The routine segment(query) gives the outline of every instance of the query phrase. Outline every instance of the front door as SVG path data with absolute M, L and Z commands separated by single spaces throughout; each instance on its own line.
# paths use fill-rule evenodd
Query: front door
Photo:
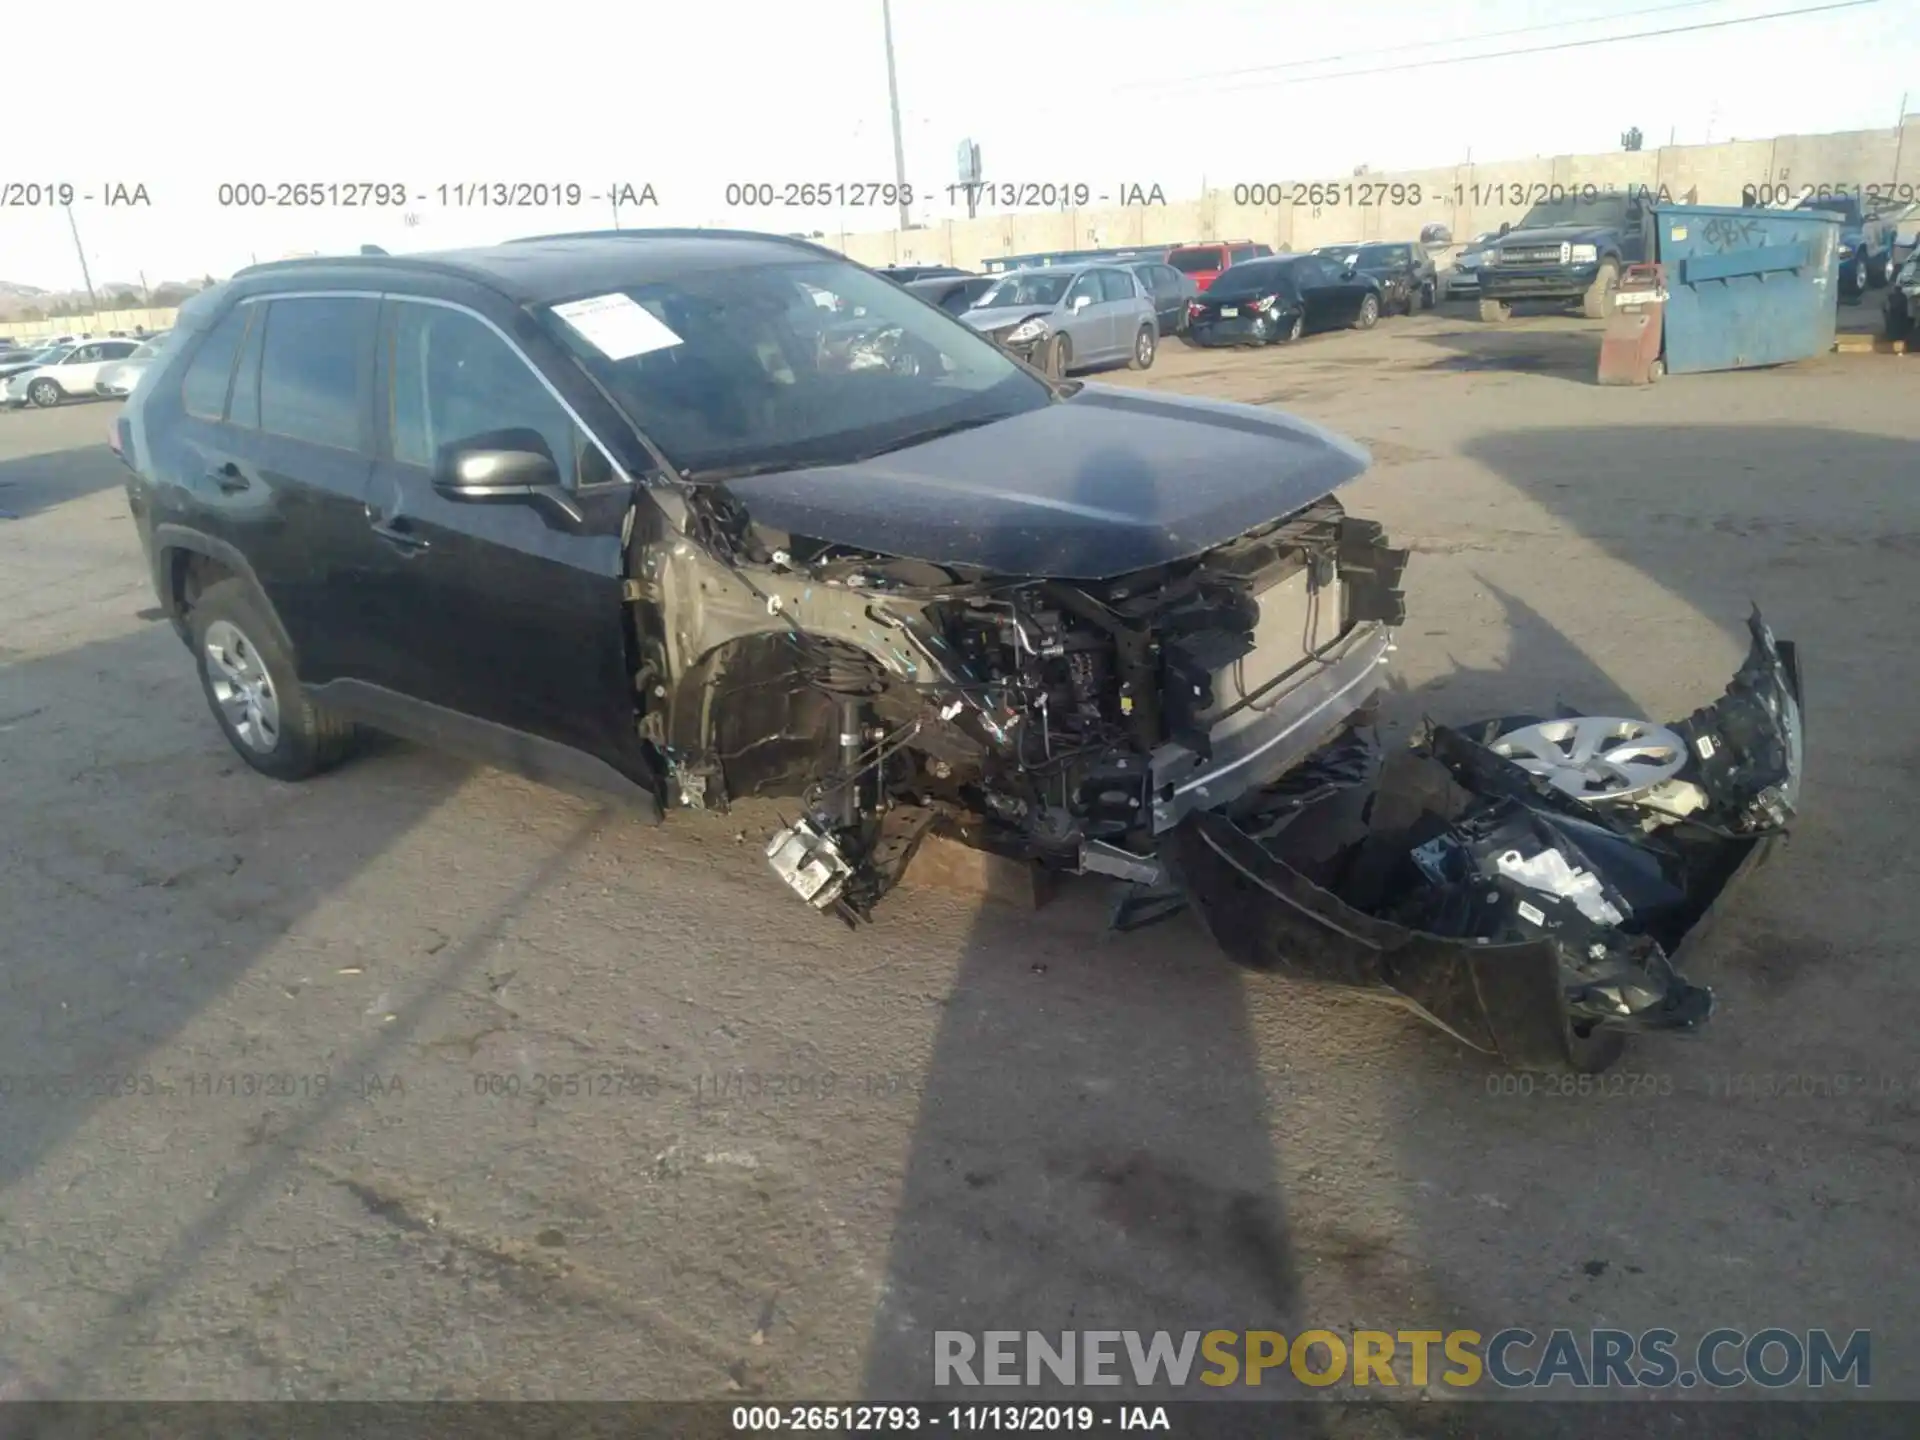
M 521 352 L 476 313 L 450 305 L 389 296 L 382 308 L 376 384 L 379 437 L 365 520 L 381 558 L 366 598 L 369 677 L 384 688 L 443 711 L 581 750 L 615 764 L 632 749 L 634 700 L 626 650 L 622 530 L 630 495 L 607 460 Z M 508 428 L 537 434 L 557 467 L 565 496 L 557 502 L 452 500 L 434 488 L 433 462 L 440 449 Z

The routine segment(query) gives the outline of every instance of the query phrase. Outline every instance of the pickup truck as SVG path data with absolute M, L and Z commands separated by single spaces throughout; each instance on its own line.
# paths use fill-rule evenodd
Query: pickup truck
M 1553 301 L 1577 305 L 1587 318 L 1601 319 L 1611 315 L 1620 275 L 1626 266 L 1647 258 L 1646 213 L 1654 197 L 1646 192 L 1594 192 L 1589 189 L 1534 205 L 1521 220 L 1479 251 L 1480 318 L 1492 322 L 1509 319 L 1513 301 Z

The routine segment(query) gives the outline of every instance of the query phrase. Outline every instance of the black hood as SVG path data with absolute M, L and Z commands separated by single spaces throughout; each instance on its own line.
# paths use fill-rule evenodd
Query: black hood
M 797 535 L 898 557 L 980 568 L 997 574 L 1085 580 L 1107 578 L 1193 556 L 1313 503 L 1366 469 L 1371 457 L 1358 445 L 1297 417 L 1250 406 L 1088 384 L 1072 397 L 993 424 L 858 463 L 804 468 L 726 482 L 753 521 Z
M 1619 233 L 1616 227 L 1602 224 L 1565 224 L 1531 229 L 1513 229 L 1490 245 L 1481 248 L 1500 248 L 1512 245 L 1527 247 L 1547 244 L 1570 243 L 1597 243 Z

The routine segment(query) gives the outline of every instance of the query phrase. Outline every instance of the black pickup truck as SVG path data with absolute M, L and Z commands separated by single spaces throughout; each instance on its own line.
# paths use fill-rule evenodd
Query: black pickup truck
M 1626 266 L 1646 259 L 1646 217 L 1655 196 L 1643 190 L 1627 192 L 1583 190 L 1534 205 L 1523 218 L 1482 250 L 1479 271 L 1481 320 L 1504 321 L 1515 301 L 1554 301 L 1577 305 L 1589 319 L 1610 316 L 1620 276 Z

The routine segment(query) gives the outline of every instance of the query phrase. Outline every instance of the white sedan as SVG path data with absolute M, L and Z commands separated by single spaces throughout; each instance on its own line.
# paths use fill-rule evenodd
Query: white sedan
M 85 341 L 55 352 L 36 368 L 19 373 L 8 380 L 0 397 L 9 407 L 30 404 L 39 407 L 51 407 L 68 398 L 93 395 L 101 369 L 130 357 L 142 342 L 133 338 Z

